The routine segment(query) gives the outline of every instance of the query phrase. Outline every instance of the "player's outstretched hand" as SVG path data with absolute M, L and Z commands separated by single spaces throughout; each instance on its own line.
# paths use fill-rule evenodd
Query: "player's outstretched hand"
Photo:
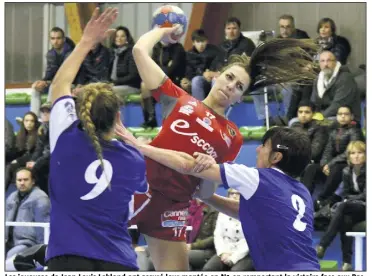
M 177 24 L 171 27 L 165 27 L 160 29 L 163 31 L 163 38 L 165 38 L 165 40 L 172 43 L 176 43 L 183 32 L 183 27 L 179 24 Z
M 209 169 L 212 165 L 216 164 L 216 162 L 214 158 L 209 155 L 197 152 L 194 152 L 193 156 L 195 157 L 195 161 L 196 163 L 194 167 L 191 172 L 194 173 L 199 173 L 203 171 L 204 170 Z
M 118 8 L 108 8 L 101 14 L 99 14 L 99 8 L 96 8 L 93 13 L 91 18 L 87 24 L 84 30 L 82 38 L 83 41 L 87 41 L 93 45 L 101 42 L 115 31 L 115 29 L 108 29 L 113 24 L 117 17 L 118 13 Z
M 118 123 L 117 123 L 115 127 L 115 134 L 126 143 L 131 145 L 135 147 L 141 145 L 141 142 L 136 139 L 133 134 L 126 129 L 122 123 L 122 122 Z

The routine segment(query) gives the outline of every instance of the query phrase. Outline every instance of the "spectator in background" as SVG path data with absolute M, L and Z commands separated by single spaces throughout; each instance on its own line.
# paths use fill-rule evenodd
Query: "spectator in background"
M 234 218 L 228 216 L 220 212 L 218 215 L 216 226 L 214 233 L 214 241 L 216 253 L 204 266 L 202 271 L 253 271 L 253 262 L 249 255 L 249 249 L 242 229 L 241 222 Z M 240 195 L 238 191 L 231 188 L 228 191 L 228 198 L 239 201 Z
M 328 128 L 325 126 L 319 124 L 319 121 L 313 119 L 315 107 L 313 103 L 309 101 L 302 101 L 298 107 L 297 115 L 299 120 L 300 121 L 295 123 L 290 127 L 299 129 L 307 132 L 311 142 L 311 158 L 312 162 L 318 164 L 321 158 L 325 147 L 328 140 Z
M 187 225 L 192 226 L 192 230 L 188 233 L 187 242 L 187 246 L 189 250 L 189 260 L 190 270 L 200 271 L 206 263 L 215 253 L 214 238 L 214 234 L 218 212 L 214 208 L 209 206 L 197 199 L 196 199 L 191 202 L 189 209 L 189 215 L 187 221 Z
M 110 50 L 100 43 L 94 46 L 88 54 L 83 63 L 80 70 L 80 76 L 77 81 L 77 87 L 73 89 L 72 93 L 74 96 L 82 90 L 82 86 L 86 84 L 98 82 L 109 82 L 109 77 L 110 61 L 111 57 Z
M 309 39 L 309 38 L 308 34 L 304 31 L 296 28 L 295 25 L 295 21 L 292 15 L 286 14 L 283 15 L 279 17 L 279 24 L 280 34 L 277 38 L 288 38 L 305 39 Z
M 12 193 L 6 200 L 6 221 L 15 222 L 49 222 L 50 208 L 50 202 L 48 196 L 36 186 L 31 170 L 26 168 L 20 168 L 16 173 L 16 184 L 17 190 Z M 31 246 L 44 243 L 44 232 L 43 228 L 37 227 L 6 226 L 5 233 L 6 257 L 7 259 Z
M 13 158 L 15 151 L 15 139 L 16 139 L 13 126 L 9 120 L 5 118 L 5 161 L 6 165 L 13 160 Z
M 181 81 L 181 87 L 185 90 L 192 93 L 192 96 L 201 101 L 206 97 L 205 92 L 210 90 L 210 83 L 203 76 L 204 72 L 209 71 L 213 60 L 219 53 L 219 49 L 217 46 L 208 43 L 208 38 L 203 29 L 196 29 L 192 34 L 193 48 L 186 53 L 186 70 L 185 77 Z
M 41 93 L 48 93 L 49 86 L 59 68 L 63 62 L 73 50 L 75 46 L 74 42 L 70 38 L 66 37 L 64 32 L 61 28 L 57 27 L 53 27 L 50 32 L 50 41 L 52 48 L 48 51 L 46 56 L 47 62 L 47 66 L 46 70 L 45 75 L 42 80 L 39 80 L 33 83 L 32 87 L 31 98 L 31 111 L 38 115 L 41 103 Z
M 45 103 L 40 108 L 42 124 L 39 128 L 37 141 L 35 150 L 31 157 L 31 160 L 26 163 L 26 167 L 32 170 L 35 179 L 41 189 L 48 195 L 48 187 L 49 167 L 50 155 L 49 132 L 49 120 L 52 104 L 50 103 Z
M 6 166 L 5 175 L 5 191 L 13 179 L 18 168 L 26 166 L 26 163 L 30 160 L 33 153 L 36 147 L 37 136 L 37 132 L 40 124 L 37 117 L 35 113 L 28 111 L 24 116 L 19 130 L 16 139 L 16 148 L 12 157 L 12 162 Z
M 186 63 L 186 53 L 181 43 L 167 44 L 161 41 L 156 44 L 153 49 L 152 58 L 156 63 L 172 81 L 176 86 L 181 86 L 181 81 L 185 75 Z M 150 128 L 157 127 L 157 123 L 155 109 L 155 102 L 148 89 L 142 81 L 141 86 L 141 93 L 143 104 L 143 109 L 144 123 L 141 125 L 146 128 Z
M 316 43 L 320 45 L 321 51 L 327 50 L 333 53 L 337 60 L 343 65 L 345 65 L 349 56 L 351 52 L 351 47 L 349 41 L 344 37 L 340 36 L 336 34 L 336 25 L 334 21 L 330 18 L 322 18 L 319 22 L 317 28 L 317 32 L 319 35 L 316 40 Z
M 329 51 L 323 51 L 320 55 L 319 62 L 321 71 L 314 83 L 311 97 L 311 101 L 315 103 L 316 111 L 321 113 L 324 118 L 334 119 L 337 114 L 339 107 L 347 105 L 351 107 L 351 110 L 354 115 L 354 120 L 359 123 L 361 118 L 361 101 L 358 88 L 354 79 L 350 72 L 344 67 L 342 67 L 340 62 L 336 60 L 335 55 Z
M 346 236 L 346 232 L 350 231 L 354 225 L 365 220 L 366 218 L 366 146 L 364 142 L 360 141 L 353 141 L 349 143 L 346 151 L 348 163 L 348 166 L 344 168 L 343 172 L 344 194 L 344 201 L 338 205 L 332 218 L 328 228 L 321 239 L 319 244 L 316 248 L 318 257 L 323 258 L 326 250 L 340 231 L 343 263 L 342 270 L 347 271 L 352 270 L 352 253 L 353 237 Z
M 244 36 L 241 32 L 241 23 L 239 19 L 235 17 L 230 17 L 225 23 L 225 39 L 219 46 L 221 51 L 215 58 L 212 63 L 210 71 L 204 72 L 203 76 L 208 82 L 212 82 L 212 79 L 219 75 L 219 70 L 223 67 L 228 64 L 228 60 L 231 55 L 240 55 L 244 53 L 248 56 L 251 56 L 256 47 L 256 46 L 252 40 Z
M 307 167 L 304 173 L 302 182 L 309 190 L 311 194 L 314 190 L 315 180 L 320 178 L 320 180 L 324 181 L 323 189 L 315 203 L 315 211 L 320 209 L 328 204 L 332 205 L 341 199 L 339 197 L 334 195 L 342 180 L 342 171 L 347 165 L 347 146 L 352 141 L 364 140 L 363 135 L 360 128 L 356 127 L 352 120 L 353 120 L 353 116 L 350 107 L 343 105 L 338 109 L 337 120 L 332 127 L 327 144 L 324 150 L 319 164 L 312 164 Z
M 117 27 L 111 44 L 112 50 L 112 57 L 110 66 L 109 75 L 110 80 L 114 85 L 113 90 L 123 99 L 126 95 L 134 93 L 140 93 L 140 88 L 141 80 L 134 61 L 132 53 L 132 49 L 134 45 L 134 40 L 128 28 L 123 26 Z

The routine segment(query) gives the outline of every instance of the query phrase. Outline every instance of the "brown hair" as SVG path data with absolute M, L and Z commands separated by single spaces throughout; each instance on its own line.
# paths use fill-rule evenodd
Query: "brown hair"
M 319 34 L 320 29 L 324 24 L 329 23 L 330 23 L 331 30 L 332 32 L 332 36 L 335 36 L 336 34 L 336 25 L 333 19 L 329 18 L 323 18 L 318 22 L 317 29 L 317 33 Z
M 27 150 L 31 150 L 32 149 L 36 146 L 37 136 L 37 131 L 40 124 L 38 120 L 37 115 L 33 112 L 29 111 L 23 116 L 23 120 L 19 130 L 17 134 L 16 141 L 16 146 L 19 151 Z M 34 121 L 34 127 L 31 131 L 27 131 L 25 128 L 24 124 L 24 120 L 27 115 L 31 115 L 33 117 Z
M 280 16 L 279 20 L 290 20 L 293 27 L 295 26 L 295 21 L 293 16 L 288 14 L 284 14 Z
M 90 138 L 97 155 L 101 163 L 102 170 L 104 171 L 103 154 L 101 145 L 99 139 L 102 139 L 102 135 L 111 130 L 114 126 L 116 114 L 120 109 L 121 101 L 117 94 L 113 92 L 112 85 L 107 83 L 91 83 L 83 87 L 83 92 L 78 94 L 77 105 L 78 115 L 83 125 L 84 129 Z
M 222 72 L 235 65 L 243 67 L 252 79 L 248 91 L 254 91 L 269 85 L 288 83 L 300 85 L 307 85 L 312 84 L 317 75 L 318 69 L 318 65 L 313 62 L 313 56 L 317 53 L 318 47 L 311 39 L 297 39 L 287 38 L 285 39 L 274 39 L 258 46 L 254 51 L 250 57 L 244 55 L 234 55 L 230 56 L 228 65 L 224 67 L 221 71 Z

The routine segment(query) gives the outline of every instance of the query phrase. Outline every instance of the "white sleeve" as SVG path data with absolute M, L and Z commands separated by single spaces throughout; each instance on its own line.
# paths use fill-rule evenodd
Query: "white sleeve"
M 257 189 L 259 184 L 259 174 L 257 169 L 253 168 L 246 167 L 246 165 L 225 163 L 220 165 L 220 172 L 224 187 L 227 189 L 232 188 L 236 190 L 247 200 L 253 196 Z
M 50 126 L 50 132 L 49 136 L 50 140 L 50 149 L 52 153 L 56 145 L 58 139 L 61 134 L 74 122 L 78 119 L 76 114 L 75 103 L 71 96 L 64 96 L 57 99 L 54 103 L 51 111 L 49 124 Z

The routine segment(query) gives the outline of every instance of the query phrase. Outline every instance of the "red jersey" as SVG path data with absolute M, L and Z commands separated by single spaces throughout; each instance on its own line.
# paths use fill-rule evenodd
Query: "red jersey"
M 243 143 L 243 139 L 236 125 L 222 116 L 216 113 L 200 101 L 194 98 L 177 86 L 168 78 L 158 89 L 153 92 L 153 97 L 163 105 L 163 112 L 168 113 L 163 121 L 162 127 L 159 133 L 151 143 L 155 147 L 184 152 L 193 155 L 194 151 L 208 154 L 214 158 L 217 163 L 221 163 L 234 160 L 238 154 Z M 147 158 L 147 178 L 151 189 L 156 190 L 169 198 L 178 201 L 189 201 L 201 179 L 188 175 L 184 175 L 176 171 Z

